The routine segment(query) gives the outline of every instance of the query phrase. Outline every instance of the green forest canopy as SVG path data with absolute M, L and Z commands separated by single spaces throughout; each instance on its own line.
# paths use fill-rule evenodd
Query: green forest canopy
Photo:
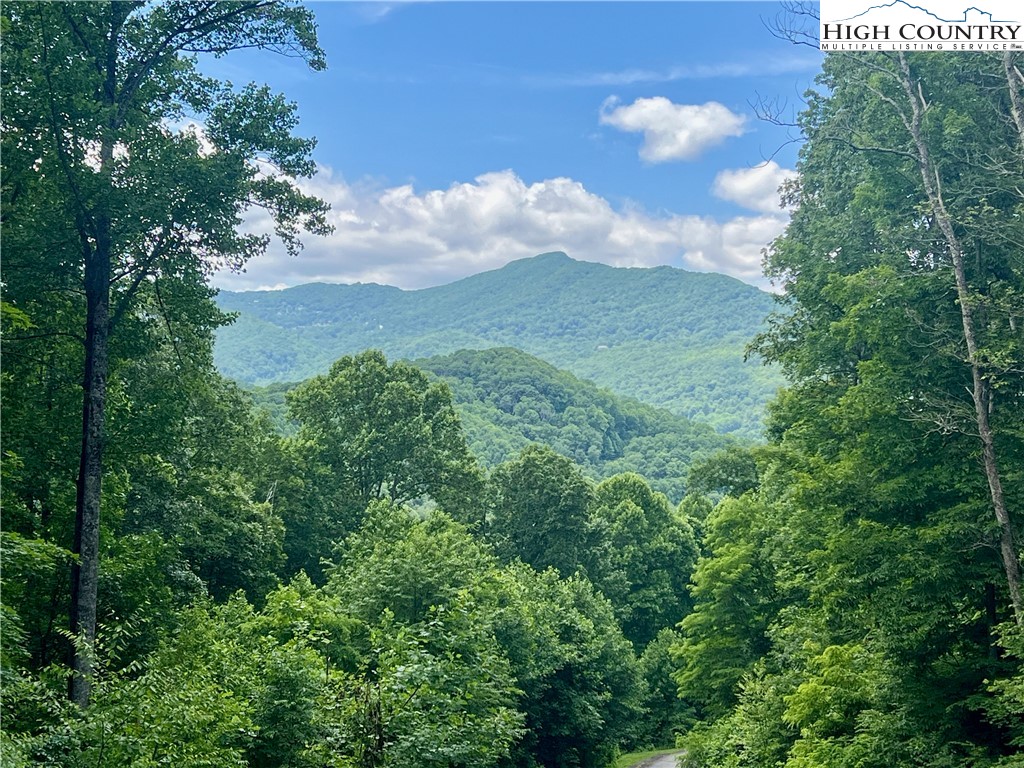
M 594 480 L 629 471 L 640 473 L 657 489 L 677 503 L 685 493 L 687 476 L 692 463 L 736 442 L 704 425 L 596 387 L 512 347 L 476 351 L 464 350 L 453 354 L 416 360 L 414 366 L 441 378 L 449 387 L 472 453 L 484 467 L 491 468 L 510 459 L 532 443 L 547 445 L 576 462 Z M 281 433 L 294 434 L 296 424 L 288 421 L 285 396 L 296 384 L 277 384 L 252 389 L 256 404 L 268 412 Z

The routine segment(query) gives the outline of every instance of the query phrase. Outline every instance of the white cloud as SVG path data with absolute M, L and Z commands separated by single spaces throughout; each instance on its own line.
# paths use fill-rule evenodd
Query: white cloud
M 684 233 L 687 245 L 684 261 L 686 266 L 697 271 L 711 271 L 725 273 L 763 288 L 768 288 L 767 280 L 763 277 L 761 268 L 762 250 L 784 230 L 787 220 L 777 216 L 756 216 L 752 217 L 739 217 L 720 223 L 704 218 L 689 217 Z
M 709 64 L 679 65 L 661 69 L 649 69 L 629 68 L 624 70 L 562 74 L 531 75 L 524 78 L 532 85 L 558 87 L 624 86 L 648 83 L 653 84 L 692 80 L 700 80 L 724 78 L 743 78 L 818 71 L 821 66 L 821 57 L 816 54 L 788 56 L 773 55 L 767 60 L 763 57 L 753 57 L 748 61 L 728 61 Z
M 774 160 L 752 168 L 721 171 L 715 179 L 712 190 L 717 197 L 734 202 L 743 207 L 758 212 L 779 214 L 781 210 L 779 188 L 787 180 L 796 177 L 796 171 L 781 168 Z
M 599 122 L 629 132 L 642 132 L 645 140 L 639 152 L 642 159 L 652 163 L 694 159 L 708 149 L 721 143 L 728 137 L 743 135 L 746 118 L 713 101 L 700 105 L 678 105 L 663 97 L 640 98 L 629 105 L 617 106 L 618 100 L 613 96 L 602 105 Z
M 382 189 L 350 184 L 325 169 L 302 186 L 330 203 L 336 232 L 328 238 L 305 237 L 306 248 L 298 258 L 290 258 L 278 247 L 250 262 L 248 271 L 242 275 L 218 274 L 216 285 L 234 291 L 312 282 L 377 282 L 411 289 L 446 283 L 481 271 L 498 268 L 512 260 L 560 249 L 574 258 L 620 266 L 655 266 L 664 264 L 696 270 L 722 272 L 764 287 L 760 271 L 761 249 L 783 229 L 786 219 L 782 215 L 738 217 L 723 223 L 708 217 L 672 214 L 654 215 L 633 206 L 617 211 L 605 199 L 586 190 L 582 184 L 569 178 L 555 178 L 529 184 L 509 170 L 484 174 L 470 182 L 453 184 L 449 188 L 418 192 L 410 185 Z M 264 214 L 253 214 L 248 225 L 256 231 L 270 230 Z

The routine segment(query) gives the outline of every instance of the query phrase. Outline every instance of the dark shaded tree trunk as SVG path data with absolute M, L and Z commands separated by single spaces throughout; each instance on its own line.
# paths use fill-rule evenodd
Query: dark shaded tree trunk
M 71 663 L 73 673 L 70 685 L 71 700 L 83 707 L 88 704 L 93 668 L 93 647 L 95 643 L 98 591 L 101 493 L 103 462 L 105 408 L 109 360 L 108 350 L 110 306 L 110 249 L 109 222 L 97 222 L 98 235 L 95 247 L 87 247 L 85 270 L 85 285 L 87 301 L 87 320 L 83 390 L 82 443 L 77 489 L 76 518 L 73 552 L 77 558 L 72 567 L 72 582 L 70 627 L 74 640 Z

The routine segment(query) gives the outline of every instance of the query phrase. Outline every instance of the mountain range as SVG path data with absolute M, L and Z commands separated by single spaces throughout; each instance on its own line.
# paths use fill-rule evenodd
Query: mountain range
M 374 347 L 393 358 L 413 359 L 502 346 L 515 347 L 614 392 L 707 423 L 720 432 L 757 438 L 765 405 L 782 381 L 778 373 L 744 358 L 744 349 L 775 304 L 769 294 L 727 276 L 670 268 L 618 268 L 570 259 L 565 253 L 547 253 L 441 286 L 411 291 L 374 284 L 309 284 L 278 291 L 220 292 L 218 302 L 223 310 L 238 314 L 233 324 L 219 330 L 214 359 L 224 374 L 250 386 L 300 380 L 325 371 L 336 358 Z

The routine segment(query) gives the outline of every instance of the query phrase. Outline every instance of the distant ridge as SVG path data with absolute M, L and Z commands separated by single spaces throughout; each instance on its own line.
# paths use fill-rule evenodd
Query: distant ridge
M 769 295 L 735 279 L 718 274 L 690 272 L 665 266 L 653 268 L 618 268 L 573 259 L 563 253 L 555 252 L 521 260 L 441 286 L 412 291 L 374 284 L 308 284 L 280 291 L 222 292 L 217 299 L 223 310 L 239 313 L 236 323 L 219 331 L 214 360 L 225 375 L 249 384 L 296 381 L 325 371 L 336 358 L 369 348 L 380 348 L 391 358 L 420 358 L 466 350 L 510 345 L 613 391 L 711 424 L 721 432 L 757 436 L 765 403 L 779 384 L 778 375 L 754 363 L 743 363 L 743 350 L 775 303 Z

